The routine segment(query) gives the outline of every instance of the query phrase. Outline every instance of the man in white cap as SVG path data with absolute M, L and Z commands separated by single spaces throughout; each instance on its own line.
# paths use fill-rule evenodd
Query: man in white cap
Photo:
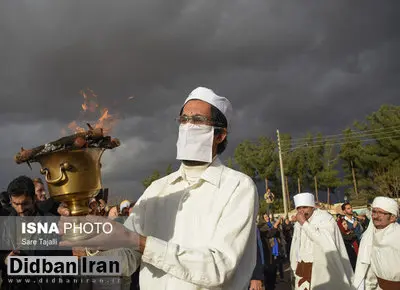
M 368 290 L 375 289 L 391 290 L 396 289 L 400 289 L 400 225 L 395 222 L 399 214 L 399 205 L 395 200 L 387 197 L 376 197 L 372 204 L 372 219 L 367 230 L 363 235 L 360 245 L 354 280 L 354 286 L 358 289 Z
M 320 290 L 325 289 L 352 289 L 352 283 L 353 272 L 340 231 L 333 217 L 326 211 L 315 208 L 314 194 L 309 193 L 300 193 L 294 196 L 294 200 L 297 211 L 296 217 L 297 221 L 294 228 L 294 233 L 292 241 L 290 257 L 291 267 L 295 274 L 295 289 L 316 289 Z
M 120 214 L 123 216 L 128 216 L 129 214 L 130 201 L 126 200 L 125 200 L 120 203 Z
M 230 124 L 232 109 L 231 103 L 224 97 L 219 96 L 210 89 L 200 87 L 192 91 L 184 103 L 178 118 L 179 128 L 179 135 L 177 143 L 177 159 L 182 162 L 179 170 L 152 183 L 134 206 L 133 213 L 124 224 L 131 231 L 128 235 L 122 231 L 118 233 L 119 239 L 107 237 L 100 239 L 103 244 L 116 243 L 126 249 L 117 253 L 128 266 L 127 272 L 130 276 L 140 265 L 140 289 L 145 290 L 162 289 L 166 290 L 187 289 L 220 289 L 241 290 L 248 289 L 252 274 L 256 264 L 257 243 L 256 238 L 256 209 L 258 209 L 258 196 L 256 186 L 250 177 L 223 165 L 218 156 L 224 151 L 227 144 L 227 129 Z M 94 246 L 94 240 L 84 241 L 88 246 Z M 124 239 L 131 245 L 123 244 Z M 139 246 L 136 238 L 139 233 Z M 119 230 L 115 225 L 114 230 Z

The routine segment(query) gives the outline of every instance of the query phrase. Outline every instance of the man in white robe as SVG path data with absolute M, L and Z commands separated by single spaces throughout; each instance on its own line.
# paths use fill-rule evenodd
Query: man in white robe
M 73 243 L 63 243 L 67 246 L 111 247 L 124 249 L 115 249 L 99 253 L 99 255 L 120 256 L 123 275 L 130 275 L 140 266 L 140 290 L 197 290 L 201 289 L 224 290 L 243 290 L 248 289 L 257 258 L 256 211 L 258 207 L 258 196 L 257 189 L 251 178 L 244 174 L 224 166 L 218 157 L 226 147 L 227 130 L 232 112 L 232 106 L 227 98 L 216 95 L 212 90 L 200 87 L 194 90 L 187 98 L 177 119 L 180 125 L 177 146 L 177 159 L 182 161 L 181 168 L 169 175 L 153 182 L 146 190 L 135 205 L 132 214 L 125 223 L 126 228 L 113 222 L 113 232 L 108 235 L 100 235 L 90 239 Z
M 353 272 L 340 231 L 333 217 L 326 211 L 315 208 L 314 196 L 310 193 L 301 193 L 294 196 L 294 200 L 297 211 L 297 221 L 295 225 L 290 255 L 291 267 L 295 274 L 295 289 L 319 290 L 330 289 L 338 289 L 340 290 L 353 289 L 351 284 Z
M 395 222 L 399 214 L 399 207 L 397 202 L 393 199 L 386 197 L 376 197 L 373 202 L 371 211 L 372 219 L 367 230 L 364 234 L 360 244 L 359 253 L 355 272 L 354 285 L 357 289 L 364 290 L 380 289 L 387 290 L 400 289 L 400 225 Z

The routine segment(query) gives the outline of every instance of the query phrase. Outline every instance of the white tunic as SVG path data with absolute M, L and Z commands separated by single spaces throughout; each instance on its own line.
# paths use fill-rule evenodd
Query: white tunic
M 392 223 L 385 228 L 379 230 L 374 227 L 372 221 L 371 222 L 369 228 L 365 233 L 361 241 L 359 254 L 356 268 L 356 272 L 354 284 L 357 289 L 364 289 L 368 290 L 377 289 L 381 289 L 378 285 L 377 277 L 391 281 L 400 281 L 400 225 L 396 223 Z
M 340 231 L 333 217 L 326 211 L 315 209 L 313 215 L 302 226 L 297 222 L 295 226 L 291 249 L 291 268 L 295 273 L 298 261 L 309 262 L 313 263 L 312 268 L 311 285 L 307 282 L 303 283 L 299 288 L 298 284 L 300 277 L 296 276 L 296 289 L 314 289 L 323 290 L 338 289 L 343 290 L 352 289 L 351 280 L 352 282 L 353 272 Z
M 141 290 L 168 289 L 174 290 L 181 289 L 247 289 L 256 263 L 256 209 L 258 209 L 258 195 L 254 182 L 247 176 L 222 165 L 218 158 L 203 172 L 199 181 L 190 185 L 185 179 L 182 169 L 152 183 L 135 206 L 133 215 L 126 221 L 125 226 L 147 237 L 146 247 L 142 256 L 130 250 L 125 250 L 124 254 L 131 263 L 130 272 L 134 271 L 139 264 L 141 257 L 140 280 L 140 286 Z
M 298 223 L 299 229 L 300 234 L 299 232 L 300 237 L 299 242 L 299 248 L 297 252 L 296 253 L 296 261 L 299 262 L 303 261 L 308 263 L 313 262 L 313 243 L 312 241 L 307 234 L 305 229 L 303 229 Z M 307 222 L 311 222 L 312 218 L 312 216 L 311 216 Z

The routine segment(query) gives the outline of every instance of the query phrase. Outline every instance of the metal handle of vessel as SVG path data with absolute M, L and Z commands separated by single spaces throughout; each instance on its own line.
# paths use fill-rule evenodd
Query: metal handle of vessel
M 60 164 L 60 175 L 58 178 L 51 180 L 50 173 L 48 169 L 49 168 L 42 168 L 40 169 L 40 173 L 43 175 L 45 175 L 45 179 L 47 183 L 52 185 L 64 182 L 67 178 L 66 170 L 67 171 L 72 168 L 71 167 L 68 162 L 64 162 Z

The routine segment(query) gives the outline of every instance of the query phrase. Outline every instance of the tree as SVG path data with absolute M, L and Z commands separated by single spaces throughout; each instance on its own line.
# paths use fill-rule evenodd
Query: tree
M 298 147 L 292 151 L 289 167 L 293 168 L 293 172 L 292 177 L 293 178 L 297 179 L 297 191 L 299 194 L 302 190 L 302 186 L 301 186 L 303 183 L 303 189 L 307 183 L 307 166 L 306 151 L 307 149 L 303 147 Z
M 357 122 L 355 125 L 358 129 L 363 131 L 362 138 L 366 140 L 365 150 L 368 156 L 363 160 L 366 164 L 365 168 L 369 168 L 372 171 L 379 168 L 388 168 L 392 164 L 400 159 L 400 106 L 387 105 L 383 105 L 378 111 L 371 114 L 367 117 L 365 122 Z
M 269 138 L 264 137 L 260 137 L 256 143 L 252 143 L 246 140 L 240 144 L 235 150 L 234 154 L 236 163 L 239 164 L 241 170 L 245 173 L 254 178 L 257 177 L 265 181 L 265 185 L 266 191 L 268 188 L 268 183 L 270 179 L 276 179 L 277 160 L 276 147 L 276 142 Z
M 158 170 L 154 170 L 152 174 L 144 179 L 142 182 L 143 186 L 146 188 L 151 185 L 152 182 L 162 177 L 159 171 Z M 171 164 L 168 164 L 167 168 L 165 170 L 165 176 L 169 175 L 170 174 L 174 171 Z
M 158 170 L 154 170 L 152 174 L 153 175 L 151 175 L 143 180 L 142 183 L 145 188 L 149 187 L 153 181 L 154 181 L 160 178 L 160 174 Z
M 323 170 L 323 161 L 322 159 L 324 151 L 324 142 L 322 134 L 318 134 L 314 140 L 313 134 L 308 134 L 305 140 L 308 147 L 306 153 L 306 159 L 308 171 L 309 174 L 314 181 L 314 185 L 316 198 L 317 202 L 319 200 L 318 193 L 318 173 Z
M 234 159 L 232 157 L 228 157 L 226 164 L 226 166 L 232 169 L 234 168 Z
M 252 163 L 254 152 L 256 150 L 254 144 L 249 141 L 250 140 L 245 140 L 237 146 L 234 152 L 234 157 L 235 161 L 239 166 L 240 171 L 241 171 L 254 179 L 256 176 L 255 168 Z
M 391 166 L 386 170 L 384 169 L 378 169 L 374 174 L 374 183 L 375 191 L 377 195 L 386 196 L 393 198 L 399 198 L 400 188 L 400 162 L 398 161 Z
M 355 136 L 361 140 L 362 148 L 359 160 L 360 167 L 356 173 L 363 178 L 357 180 L 358 190 L 363 192 L 363 199 L 370 197 L 376 196 L 376 185 L 374 182 L 375 178 L 388 171 L 391 166 L 400 160 L 400 106 L 386 105 L 382 105 L 378 111 L 367 116 L 365 121 L 355 123 L 354 127 L 359 130 Z
M 362 173 L 361 171 L 363 166 L 362 163 L 363 148 L 362 144 L 360 140 L 357 136 L 352 129 L 348 128 L 343 131 L 344 136 L 343 143 L 340 147 L 339 157 L 342 161 L 342 168 L 346 174 L 344 180 L 344 184 L 353 184 L 353 191 L 357 199 L 359 198 L 358 187 L 358 178 L 361 179 Z
M 173 173 L 173 169 L 171 164 L 169 164 L 166 169 L 166 175 L 170 175 L 169 174 Z
M 331 190 L 341 185 L 341 183 L 338 177 L 339 171 L 334 168 L 338 161 L 338 157 L 335 156 L 334 147 L 330 144 L 325 144 L 324 148 L 323 157 L 323 166 L 322 170 L 318 175 L 320 185 L 327 190 L 327 203 L 330 204 L 330 198 Z

